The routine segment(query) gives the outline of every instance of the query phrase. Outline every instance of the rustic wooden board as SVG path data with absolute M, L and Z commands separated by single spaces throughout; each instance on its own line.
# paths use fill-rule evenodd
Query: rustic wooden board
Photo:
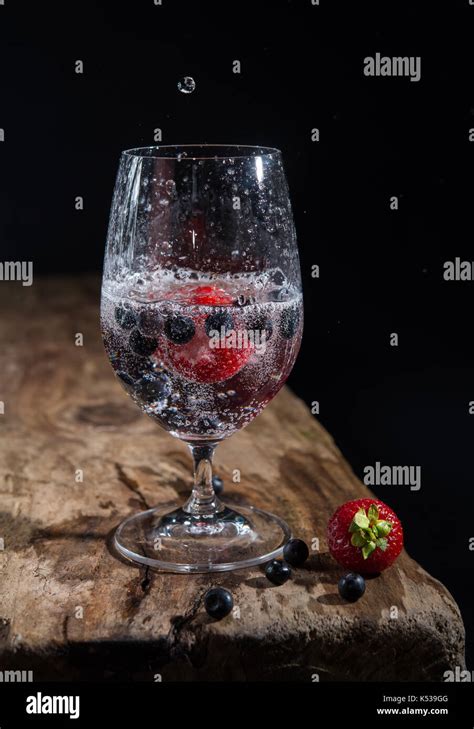
M 296 534 L 309 542 L 318 537 L 321 547 L 287 585 L 277 588 L 268 583 L 260 569 L 210 576 L 161 574 L 124 563 L 110 552 L 110 535 L 122 517 L 153 504 L 184 496 L 189 491 L 191 462 L 187 449 L 139 412 L 114 378 L 101 344 L 98 320 L 99 283 L 95 277 L 36 280 L 30 289 L 18 283 L 1 283 L 0 396 L 6 410 L 0 417 L 0 535 L 5 543 L 0 555 L 0 669 L 21 667 L 35 670 L 35 679 L 73 679 L 94 680 L 126 678 L 149 680 L 223 680 L 274 679 L 321 680 L 442 680 L 443 671 L 464 663 L 464 629 L 458 608 L 447 590 L 404 553 L 392 569 L 368 583 L 365 598 L 355 604 L 345 604 L 338 596 L 337 581 L 341 571 L 326 552 L 325 527 L 330 513 L 343 501 L 370 493 L 353 473 L 332 440 L 299 399 L 285 389 L 251 426 L 218 447 L 215 471 L 224 477 L 228 495 L 285 516 Z M 213 584 L 230 588 L 240 612 L 219 622 L 210 621 L 202 607 L 203 593 Z M 241 470 L 241 484 L 232 484 L 232 470 Z M 75 346 L 75 333 L 83 333 L 84 346 Z M 78 468 L 84 473 L 83 483 L 74 480 Z

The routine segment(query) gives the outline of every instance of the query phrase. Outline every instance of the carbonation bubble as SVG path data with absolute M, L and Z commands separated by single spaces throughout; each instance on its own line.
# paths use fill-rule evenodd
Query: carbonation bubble
M 169 196 L 173 197 L 175 195 L 176 191 L 176 183 L 172 179 L 166 181 L 165 186 L 166 192 L 167 192 Z
M 196 89 L 196 84 L 193 78 L 189 76 L 185 76 L 185 77 L 178 81 L 177 88 L 178 86 L 179 91 L 183 93 L 188 94 L 192 93 Z

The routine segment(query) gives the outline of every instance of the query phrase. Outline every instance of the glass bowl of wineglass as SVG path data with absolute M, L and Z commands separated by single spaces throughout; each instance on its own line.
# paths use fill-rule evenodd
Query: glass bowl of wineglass
M 281 389 L 293 366 L 301 343 L 303 320 L 301 280 L 297 245 L 287 183 L 279 149 L 237 145 L 165 145 L 125 150 L 121 156 L 111 210 L 104 264 L 101 303 L 101 323 L 104 345 L 116 375 L 134 402 L 172 436 L 188 444 L 194 463 L 194 484 L 186 503 L 161 506 L 127 517 L 115 531 L 114 544 L 120 554 L 134 562 L 173 572 L 210 572 L 250 567 L 280 556 L 292 533 L 282 518 L 251 506 L 234 506 L 215 495 L 212 478 L 212 457 L 218 443 L 250 423 Z

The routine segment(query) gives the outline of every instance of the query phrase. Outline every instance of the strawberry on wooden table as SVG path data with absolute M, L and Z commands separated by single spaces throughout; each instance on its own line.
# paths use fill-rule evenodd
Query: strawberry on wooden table
M 336 561 L 344 567 L 362 574 L 376 574 L 381 572 L 392 564 L 399 555 L 403 547 L 403 529 L 400 521 L 394 511 L 380 500 L 369 498 L 362 498 L 345 503 L 338 508 L 329 521 L 328 526 L 328 539 L 329 551 Z

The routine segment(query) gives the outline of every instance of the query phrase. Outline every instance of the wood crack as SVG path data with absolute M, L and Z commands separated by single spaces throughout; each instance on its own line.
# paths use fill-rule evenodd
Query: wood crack
M 144 570 L 144 575 L 143 579 L 140 584 L 142 590 L 145 594 L 149 591 L 151 584 L 152 579 L 150 574 L 151 568 L 147 565 Z
M 175 616 L 171 621 L 171 626 L 167 638 L 170 656 L 187 654 L 190 641 L 186 640 L 182 641 L 182 636 L 186 629 L 194 619 L 199 611 L 203 600 L 204 595 L 207 589 L 207 587 L 197 594 L 186 612 L 182 615 Z
M 139 483 L 134 479 L 128 476 L 125 472 L 121 464 L 115 462 L 115 466 L 117 471 L 118 478 L 121 482 L 124 485 L 136 495 L 139 499 L 141 506 L 145 509 L 151 508 L 142 492 L 141 492 Z
M 128 588 L 124 609 L 124 617 L 130 623 L 140 608 L 143 601 L 150 591 L 152 583 L 152 576 L 151 569 L 148 565 L 144 567 L 140 568 L 140 573 L 138 577 L 133 579 Z

